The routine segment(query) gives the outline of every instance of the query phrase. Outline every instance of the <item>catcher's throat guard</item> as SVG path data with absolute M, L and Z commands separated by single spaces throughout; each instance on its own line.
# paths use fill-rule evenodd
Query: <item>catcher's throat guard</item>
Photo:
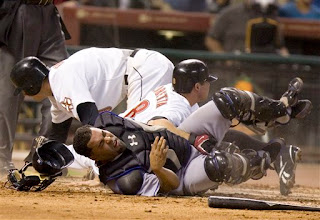
M 53 175 L 49 176 L 44 174 L 40 174 L 39 172 L 30 170 L 28 168 L 33 164 L 29 162 L 23 166 L 20 170 L 16 169 L 9 170 L 8 179 L 7 183 L 5 184 L 9 184 L 9 188 L 15 189 L 18 191 L 41 191 L 48 187 L 49 185 L 55 181 L 58 176 L 61 176 L 62 172 L 60 172 L 55 175 Z

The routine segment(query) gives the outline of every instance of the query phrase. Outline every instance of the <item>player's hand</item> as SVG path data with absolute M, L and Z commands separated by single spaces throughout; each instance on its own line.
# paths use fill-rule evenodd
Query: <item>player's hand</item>
M 166 145 L 166 141 L 162 136 L 161 138 L 157 137 L 156 137 L 153 144 L 151 144 L 150 161 L 150 166 L 153 171 L 156 171 L 162 168 L 165 164 L 167 158 L 168 146 Z

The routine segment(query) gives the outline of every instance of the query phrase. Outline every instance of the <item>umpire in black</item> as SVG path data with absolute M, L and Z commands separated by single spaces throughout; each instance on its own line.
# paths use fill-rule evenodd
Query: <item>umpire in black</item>
M 0 95 L 0 175 L 7 174 L 7 170 L 14 168 L 12 161 L 12 153 L 18 116 L 21 104 L 24 98 L 23 94 L 14 97 L 14 87 L 10 79 L 10 73 L 14 64 L 23 58 L 29 56 L 35 56 L 42 60 L 46 65 L 51 66 L 60 61 L 68 57 L 67 51 L 65 45 L 65 39 L 70 38 L 64 27 L 63 23 L 57 10 L 52 0 L 0 0 Z M 51 122 L 50 105 L 49 100 L 45 100 L 41 108 L 42 120 L 39 135 L 46 135 L 49 131 L 49 127 Z

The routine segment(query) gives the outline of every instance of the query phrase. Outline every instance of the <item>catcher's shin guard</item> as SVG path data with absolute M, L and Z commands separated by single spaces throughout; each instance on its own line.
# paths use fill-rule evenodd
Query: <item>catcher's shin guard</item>
M 240 122 L 249 123 L 256 121 L 264 122 L 268 122 L 273 121 L 283 116 L 287 116 L 287 109 L 285 105 L 280 101 L 261 96 L 251 92 L 241 90 L 234 88 L 228 87 L 222 89 L 218 92 L 214 94 L 213 99 L 217 107 L 225 118 L 231 120 L 235 118 L 239 120 Z
M 212 154 L 205 159 L 205 170 L 208 176 L 208 178 L 214 182 L 224 182 L 232 185 L 241 183 L 246 181 L 251 178 L 256 180 L 261 178 L 266 175 L 266 170 L 269 168 L 272 161 L 268 152 L 263 150 L 259 151 L 258 152 L 250 149 L 246 149 L 239 153 L 229 153 L 222 151 L 217 151 Z

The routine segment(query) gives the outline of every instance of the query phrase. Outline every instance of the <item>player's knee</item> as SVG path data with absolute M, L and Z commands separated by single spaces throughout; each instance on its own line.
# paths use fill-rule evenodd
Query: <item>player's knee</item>
M 142 185 L 143 181 L 143 175 L 140 170 L 134 170 L 129 173 L 119 178 L 118 178 L 116 182 L 121 192 L 125 195 L 136 195 L 140 189 Z
M 251 100 L 249 96 L 243 91 L 233 88 L 224 88 L 217 92 L 213 95 L 213 100 L 223 117 L 230 120 L 235 119 L 233 118 L 238 117 L 246 111 L 249 110 L 251 104 Z
M 214 182 L 223 182 L 229 178 L 231 169 L 230 164 L 229 158 L 227 157 L 226 152 L 217 152 L 217 150 L 214 154 L 207 156 L 204 163 L 205 171 L 209 179 L 213 181 Z

